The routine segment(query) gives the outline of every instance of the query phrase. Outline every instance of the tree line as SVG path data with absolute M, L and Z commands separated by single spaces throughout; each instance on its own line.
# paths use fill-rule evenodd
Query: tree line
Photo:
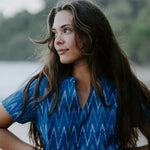
M 150 64 L 150 21 L 149 17 L 150 11 L 150 1 L 146 0 L 139 1 L 137 0 L 127 0 L 123 1 L 119 0 L 95 0 L 100 6 L 102 10 L 108 19 L 119 42 L 121 46 L 127 54 L 132 61 L 139 64 Z M 57 2 L 57 0 L 45 0 L 45 8 L 41 11 L 36 14 L 31 14 L 27 11 L 23 11 L 17 14 L 11 18 L 4 18 L 0 12 L 0 60 L 35 60 L 35 53 L 40 52 L 45 50 L 47 48 L 44 46 L 40 46 L 35 44 L 30 41 L 30 38 L 34 39 L 39 40 L 43 39 L 46 35 L 47 31 L 47 26 L 46 19 L 47 21 L 47 16 L 50 10 Z

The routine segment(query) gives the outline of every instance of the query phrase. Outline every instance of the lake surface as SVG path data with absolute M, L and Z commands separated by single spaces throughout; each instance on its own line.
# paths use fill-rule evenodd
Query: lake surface
M 27 62 L 6 62 L 0 61 L 0 99 L 7 97 L 9 95 L 16 90 L 21 87 L 24 82 L 26 81 L 33 75 L 40 70 L 40 65 L 39 63 Z M 145 67 L 141 67 L 135 66 L 137 67 L 133 67 L 134 72 L 135 72 L 139 79 L 143 81 L 145 84 L 149 86 L 150 84 L 150 66 Z
M 21 87 L 24 83 L 25 82 L 39 70 L 40 66 L 38 63 L 28 62 L 0 62 L 0 97 L 1 99 L 6 97 L 16 90 Z
M 39 63 L 27 62 L 1 62 L 0 60 L 0 100 L 4 99 L 12 93 L 14 92 L 22 86 L 25 81 L 26 81 L 32 76 L 40 70 L 40 68 L 41 68 Z M 28 134 L 28 128 L 29 124 L 21 125 L 17 123 L 15 123 L 8 129 L 10 130 L 14 133 L 20 138 L 25 141 L 29 143 Z M 135 73 L 138 77 L 141 80 L 147 85 L 150 87 L 150 66 L 141 67 L 137 66 L 134 66 L 133 69 Z M 144 137 L 140 134 L 139 133 L 140 137 L 138 144 L 139 146 L 147 142 Z

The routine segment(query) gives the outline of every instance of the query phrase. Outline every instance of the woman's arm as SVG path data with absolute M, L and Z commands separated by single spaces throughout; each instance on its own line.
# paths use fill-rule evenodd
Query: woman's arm
M 0 148 L 2 148 L 4 150 L 13 150 L 11 149 L 16 150 L 34 150 L 36 149 L 32 146 L 24 142 L 17 137 L 9 131 L 7 129 L 13 122 L 14 124 L 14 120 L 12 118 L 5 109 L 1 103 L 0 105 Z
M 149 146 L 148 145 L 144 145 L 142 146 L 135 148 L 137 149 L 133 148 L 129 148 L 126 150 L 149 150 Z M 148 122 L 144 123 L 144 126 L 150 135 L 150 121 L 146 121 Z
M 126 150 L 149 150 L 148 147 L 148 145 L 144 145 L 146 146 L 137 147 L 136 149 L 134 148 L 129 148 Z

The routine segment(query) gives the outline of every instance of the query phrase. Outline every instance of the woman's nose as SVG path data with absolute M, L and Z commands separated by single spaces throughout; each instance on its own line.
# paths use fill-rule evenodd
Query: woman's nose
M 55 42 L 58 46 L 58 44 L 63 44 L 64 42 L 63 36 L 61 35 L 57 35 L 57 37 L 55 38 Z

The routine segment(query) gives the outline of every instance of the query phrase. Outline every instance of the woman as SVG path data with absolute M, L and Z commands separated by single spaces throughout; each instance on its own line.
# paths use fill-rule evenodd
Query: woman
M 134 128 L 139 128 L 146 138 L 150 141 L 150 96 L 150 92 L 142 82 L 138 80 L 131 70 L 128 60 L 124 52 L 122 51 L 117 42 L 108 21 L 97 5 L 85 0 L 75 0 L 58 6 L 52 9 L 48 17 L 48 35 L 44 40 L 36 43 L 48 45 L 49 51 L 44 67 L 37 75 L 31 78 L 27 85 L 20 90 L 5 99 L 0 107 L 0 146 L 4 149 L 23 150 L 36 149 L 38 148 L 48 150 L 52 149 L 67 150 L 91 149 L 98 150 L 109 150 L 126 149 L 130 147 L 135 148 L 138 137 L 137 130 Z M 6 130 L 15 120 L 21 123 L 31 122 L 30 131 L 30 136 L 35 142 L 35 148 L 21 141 Z M 7 137 L 7 143 L 4 141 Z

